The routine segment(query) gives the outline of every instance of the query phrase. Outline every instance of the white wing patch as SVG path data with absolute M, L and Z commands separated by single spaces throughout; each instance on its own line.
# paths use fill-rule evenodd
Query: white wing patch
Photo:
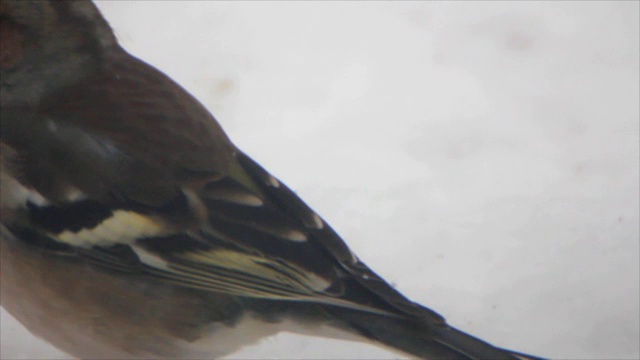
M 324 227 L 324 223 L 320 216 L 315 213 L 313 213 L 312 216 L 313 222 L 315 226 L 316 229 L 323 229 Z
M 169 270 L 169 264 L 163 259 L 159 256 L 148 251 L 139 246 L 134 245 L 130 247 L 135 253 L 138 257 L 140 261 L 150 266 L 163 270 Z
M 88 229 L 84 229 L 78 232 L 69 231 L 65 231 L 59 234 L 49 234 L 55 239 L 61 242 L 74 246 L 84 247 L 97 246 L 107 246 L 117 244 L 124 244 L 129 245 L 134 244 L 137 239 L 148 237 L 154 237 L 168 234 L 170 230 L 167 226 L 158 220 L 132 211 L 118 210 L 111 216 L 95 227 Z
M 49 203 L 41 194 L 34 190 L 28 188 L 23 185 L 17 180 L 6 172 L 3 167 L 0 173 L 0 201 L 2 208 L 11 209 L 25 208 L 27 203 L 30 202 L 39 206 L 47 206 Z
M 269 176 L 268 181 L 268 185 L 275 188 L 279 188 L 280 186 L 280 182 L 274 177 L 270 175 Z

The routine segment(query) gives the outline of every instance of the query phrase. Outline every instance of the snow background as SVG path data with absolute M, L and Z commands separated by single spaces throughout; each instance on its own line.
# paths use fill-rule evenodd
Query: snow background
M 639 359 L 639 220 L 639 2 L 195 2 L 103 1 L 98 4 L 128 50 L 169 74 L 198 97 L 214 113 L 235 143 L 296 191 L 342 235 L 363 260 L 410 298 L 439 311 L 455 326 L 500 346 L 559 359 Z M 389 358 L 398 356 L 368 345 L 283 334 L 238 352 L 231 358 Z M 66 356 L 31 336 L 2 309 L 0 356 L 4 359 L 61 358 Z

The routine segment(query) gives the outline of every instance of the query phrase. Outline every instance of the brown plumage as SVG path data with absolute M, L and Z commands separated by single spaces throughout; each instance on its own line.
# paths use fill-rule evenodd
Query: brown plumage
M 32 331 L 73 356 L 91 358 L 217 357 L 284 328 L 341 338 L 344 334 L 421 358 L 494 359 L 534 358 L 495 347 L 449 326 L 439 314 L 405 298 L 359 260 L 336 233 L 294 193 L 232 144 L 216 121 L 200 103 L 167 76 L 123 51 L 95 6 L 90 1 L 2 1 L 0 7 L 1 54 L 0 59 L 0 109 L 2 117 L 2 305 Z

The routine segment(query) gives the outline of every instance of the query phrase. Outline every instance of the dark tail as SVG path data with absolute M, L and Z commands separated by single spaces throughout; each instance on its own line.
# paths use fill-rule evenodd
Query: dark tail
M 445 324 L 427 324 L 404 319 L 352 311 L 340 309 L 339 318 L 346 321 L 354 328 L 367 337 L 392 348 L 422 359 L 473 360 L 545 360 L 542 358 L 499 348 Z

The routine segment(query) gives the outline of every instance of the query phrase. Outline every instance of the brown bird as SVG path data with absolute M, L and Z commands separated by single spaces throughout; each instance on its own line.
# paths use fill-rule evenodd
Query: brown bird
M 496 347 L 449 326 L 439 314 L 402 296 L 356 257 L 334 231 L 291 190 L 232 144 L 212 115 L 197 100 L 167 76 L 123 50 L 103 17 L 91 1 L 0 1 L 1 221 L 1 304 L 33 333 L 78 358 L 213 358 L 228 354 L 265 336 L 285 330 L 365 341 L 392 348 L 408 356 L 430 359 L 532 359 L 536 358 Z

